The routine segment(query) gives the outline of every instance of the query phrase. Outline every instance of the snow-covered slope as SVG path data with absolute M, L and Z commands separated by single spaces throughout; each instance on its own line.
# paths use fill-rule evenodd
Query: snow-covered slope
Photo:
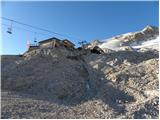
M 102 44 L 98 46 L 103 49 L 107 48 L 113 50 L 118 50 L 122 43 L 122 41 L 119 41 L 121 40 L 110 38 L 112 39 L 107 39 L 106 42 L 105 42 Z
M 103 43 L 99 44 L 98 46 L 103 49 L 106 50 L 104 49 L 109 49 L 117 51 L 120 50 L 127 50 L 122 48 L 130 47 L 128 48 L 135 50 L 140 50 L 141 48 L 144 49 L 154 49 L 158 50 L 159 39 L 158 35 L 159 37 L 159 29 L 156 27 L 150 26 L 146 26 L 145 28 L 140 31 L 136 32 L 132 32 L 116 36 L 109 39 L 103 40 L 102 39 Z
M 138 45 L 132 46 L 132 48 L 137 49 L 143 49 L 141 48 L 150 49 L 154 49 L 159 50 L 159 37 L 157 37 L 157 38 L 146 41 L 145 41 Z

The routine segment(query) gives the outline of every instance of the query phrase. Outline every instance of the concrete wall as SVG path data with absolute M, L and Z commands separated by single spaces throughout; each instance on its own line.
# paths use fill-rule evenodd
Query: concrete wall
M 54 41 L 50 41 L 52 42 L 48 42 L 46 43 L 40 44 L 40 48 L 53 48 L 54 46 Z
M 40 48 L 51 48 L 55 47 L 62 46 L 62 43 L 55 41 L 51 41 L 49 42 L 45 42 L 47 43 L 40 44 Z

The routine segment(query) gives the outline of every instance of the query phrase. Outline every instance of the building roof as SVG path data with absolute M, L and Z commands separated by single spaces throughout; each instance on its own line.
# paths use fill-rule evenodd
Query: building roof
M 57 41 L 61 41 L 61 40 L 55 37 L 50 38 L 45 40 L 40 41 L 39 43 L 41 44 L 49 42 L 56 40 Z
M 33 46 L 29 46 L 29 48 L 35 48 L 40 46 L 35 46 L 37 45 Z
M 64 39 L 63 42 L 65 42 L 65 41 L 74 46 L 76 45 L 74 44 L 70 41 L 68 39 Z
M 33 47 L 40 47 L 36 44 L 30 44 L 29 46 L 30 48 Z

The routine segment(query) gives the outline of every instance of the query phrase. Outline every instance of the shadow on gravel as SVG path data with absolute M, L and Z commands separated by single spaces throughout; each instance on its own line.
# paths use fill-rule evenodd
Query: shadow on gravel
M 122 114 L 126 112 L 126 110 L 124 104 L 126 103 L 135 102 L 135 100 L 133 96 L 126 93 L 118 88 L 117 88 L 112 85 L 108 85 L 106 84 L 108 83 L 104 84 L 103 89 L 104 93 L 105 91 L 104 95 L 100 95 L 99 98 L 103 100 L 103 102 L 107 104 L 110 107 L 118 114 Z M 101 92 L 100 94 L 102 94 Z
M 137 64 L 139 63 L 150 59 L 159 58 L 159 53 L 154 51 L 139 52 L 133 51 L 116 51 L 118 52 L 108 53 L 104 55 L 109 58 L 107 62 L 110 61 L 115 60 L 113 59 L 117 58 L 119 62 L 123 63 L 124 60 L 128 60 L 126 61 Z
M 118 115 L 120 114 L 124 114 L 126 111 L 125 106 L 124 104 L 126 103 L 135 102 L 135 98 L 131 95 L 130 95 L 124 91 L 119 88 L 119 86 L 114 83 L 113 82 L 106 79 L 105 80 L 105 75 L 101 70 L 97 70 L 92 68 L 95 73 L 99 73 L 98 77 L 99 76 L 100 76 L 98 80 L 97 78 L 98 83 L 96 83 L 97 87 L 96 91 L 94 95 L 93 99 L 97 98 L 95 99 L 100 99 L 107 105 L 112 108 L 114 112 Z

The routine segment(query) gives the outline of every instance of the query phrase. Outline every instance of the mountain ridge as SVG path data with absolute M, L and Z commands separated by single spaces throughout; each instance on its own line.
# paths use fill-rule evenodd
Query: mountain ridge
M 118 50 L 123 50 L 123 47 L 129 47 L 133 49 L 134 51 L 134 46 L 137 46 L 143 44 L 143 42 L 145 42 L 154 39 L 152 40 L 157 39 L 157 46 L 158 44 L 159 28 L 155 26 L 147 25 L 146 27 L 139 31 L 135 32 L 131 32 L 119 35 L 117 35 L 113 37 L 103 40 L 97 40 L 95 44 L 95 41 L 91 41 L 87 47 L 88 48 L 93 48 L 94 46 L 98 46 L 105 51 L 105 49 Z M 153 46 L 152 49 L 154 48 Z M 156 50 L 158 50 L 157 48 Z

